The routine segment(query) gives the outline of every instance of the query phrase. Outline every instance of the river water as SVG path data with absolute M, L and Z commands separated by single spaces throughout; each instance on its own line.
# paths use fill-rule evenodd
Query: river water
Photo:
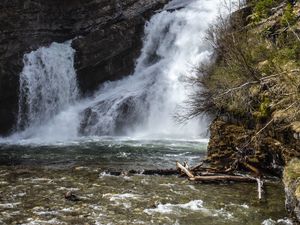
M 234 225 L 247 224 L 251 225 L 260 224 L 291 224 L 286 218 L 286 213 L 284 207 L 284 191 L 281 182 L 277 180 L 269 180 L 266 184 L 265 198 L 261 203 L 257 199 L 257 189 L 256 184 L 204 184 L 191 182 L 186 179 L 175 176 L 165 176 L 129 175 L 125 173 L 119 176 L 112 176 L 108 171 L 116 172 L 134 170 L 175 168 L 175 160 L 186 161 L 191 165 L 197 164 L 201 158 L 205 157 L 207 140 L 140 140 L 128 138 L 98 137 L 91 137 L 68 143 L 58 143 L 50 145 L 34 145 L 26 143 L 12 144 L 1 144 L 0 151 L 0 224 L 146 224 L 182 224 L 215 225 L 230 224 Z M 69 201 L 64 198 L 64 193 L 71 191 L 81 199 L 76 202 Z

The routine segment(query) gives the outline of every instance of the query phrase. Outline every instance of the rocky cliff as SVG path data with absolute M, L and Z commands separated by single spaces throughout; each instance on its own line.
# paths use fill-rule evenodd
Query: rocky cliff
M 246 6 L 227 18 L 221 18 L 218 24 L 211 28 L 208 37 L 215 51 L 214 61 L 209 65 L 201 66 L 199 76 L 194 83 L 198 84 L 199 89 L 192 97 L 192 110 L 188 116 L 196 116 L 202 113 L 207 113 L 214 118 L 210 127 L 211 136 L 208 147 L 208 160 L 216 166 L 226 170 L 242 170 L 250 171 L 257 176 L 267 173 L 282 176 L 285 166 L 287 172 L 292 169 L 287 166 L 293 159 L 293 181 L 286 181 L 287 207 L 299 219 L 299 195 L 295 190 L 299 177 L 299 161 L 293 158 L 300 158 L 300 106 L 299 102 L 300 94 L 300 5 L 299 1 L 286 1 L 248 0 Z
M 19 76 L 23 66 L 23 54 L 54 42 L 63 42 L 70 39 L 76 38 L 73 42 L 73 46 L 76 50 L 75 58 L 79 84 L 83 94 L 87 94 L 92 91 L 103 81 L 117 79 L 132 72 L 135 59 L 139 53 L 144 24 L 150 15 L 165 4 L 168 0 L 127 0 L 123 1 L 117 0 L 51 0 L 47 1 L 39 0 L 5 0 L 0 2 L 0 107 L 0 135 L 8 135 L 12 130 L 16 119 L 18 98 Z
M 211 136 L 208 148 L 208 157 L 210 161 L 224 167 L 236 166 L 235 162 L 239 160 L 256 167 L 264 172 L 269 172 L 281 174 L 284 166 L 294 158 L 300 158 L 300 107 L 299 100 L 300 94 L 299 90 L 300 84 L 300 29 L 299 25 L 300 11 L 300 2 L 253 0 L 248 2 L 248 6 L 238 11 L 229 18 L 223 18 L 211 30 L 208 37 L 215 49 L 215 60 L 209 65 L 200 67 L 201 75 L 194 81 L 200 87 L 200 91 L 195 93 L 192 99 L 194 107 L 190 115 L 197 115 L 197 113 L 208 113 L 215 118 L 210 127 Z

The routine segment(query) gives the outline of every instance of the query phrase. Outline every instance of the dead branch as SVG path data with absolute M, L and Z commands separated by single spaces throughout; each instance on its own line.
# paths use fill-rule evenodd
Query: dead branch
M 258 169 L 251 165 L 246 162 L 241 162 L 242 165 L 251 171 L 258 177 L 262 176 L 261 175 L 261 173 Z
M 205 162 L 200 162 L 199 164 L 191 168 L 191 171 L 194 171 L 202 167 L 204 163 Z
M 255 134 L 248 143 L 247 143 L 240 149 L 243 149 L 248 146 L 249 146 L 249 144 L 253 142 L 257 136 L 271 124 L 274 120 L 274 118 L 272 119 L 262 128 L 256 133 Z M 282 111 L 284 112 L 286 111 L 296 104 L 298 102 L 295 102 L 293 103 L 285 109 Z
M 185 167 L 182 165 L 177 161 L 176 163 L 176 167 L 186 174 L 189 178 L 194 178 L 194 175 L 190 172 L 192 171 L 190 171 Z
M 287 23 L 288 27 L 292 32 L 299 42 L 300 42 L 300 38 L 296 32 L 295 33 L 294 29 L 291 28 L 289 21 L 285 18 L 285 20 Z
M 243 182 L 256 182 L 255 178 L 248 177 L 244 176 L 240 176 L 224 175 L 219 175 L 217 176 L 196 176 L 192 178 L 189 178 L 189 180 L 194 181 L 214 182 L 230 181 Z
M 224 95 L 226 95 L 234 91 L 239 90 L 249 85 L 256 84 L 259 82 L 257 81 L 250 81 L 252 82 L 247 82 L 237 87 L 232 88 L 227 90 L 226 92 L 222 93 L 218 96 L 213 99 L 217 99 L 223 96 Z
M 258 186 L 258 199 L 261 200 L 262 199 L 262 195 L 263 181 L 259 178 L 256 179 Z

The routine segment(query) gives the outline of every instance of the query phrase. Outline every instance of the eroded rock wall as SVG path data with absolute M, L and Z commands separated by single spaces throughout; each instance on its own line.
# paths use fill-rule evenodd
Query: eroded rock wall
M 271 173 L 275 175 L 281 176 L 285 165 L 293 158 L 300 158 L 299 146 L 300 140 L 295 138 L 291 129 L 287 129 L 278 133 L 275 124 L 270 125 L 264 129 L 264 124 L 257 123 L 255 124 L 248 124 L 246 119 L 237 120 L 236 118 L 224 117 L 219 117 L 213 121 L 210 127 L 210 131 L 211 135 L 208 147 L 208 160 L 221 167 L 230 168 L 237 159 L 239 162 L 243 161 L 257 168 L 262 172 Z M 244 169 L 242 163 L 239 163 L 240 169 Z
M 145 22 L 154 12 L 165 4 L 168 0 L 62 0 L 2 0 L 0 4 L 0 122 L 0 135 L 8 135 L 12 130 L 16 120 L 18 104 L 19 75 L 23 66 L 23 54 L 55 41 L 62 42 L 77 37 L 72 46 L 76 49 L 76 66 L 80 88 L 83 94 L 91 92 L 103 81 L 117 79 L 132 72 L 134 65 L 134 59 L 138 56 L 141 45 L 141 39 Z
M 286 207 L 287 209 L 295 219 L 295 220 L 300 221 L 300 160 L 295 158 L 295 159 L 291 160 L 284 170 L 284 176 L 283 178 L 285 186 L 286 200 Z

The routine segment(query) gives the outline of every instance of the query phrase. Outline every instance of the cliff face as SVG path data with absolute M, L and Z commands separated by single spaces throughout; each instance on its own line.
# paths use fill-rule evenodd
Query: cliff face
M 249 1 L 250 5 L 235 13 L 230 18 L 221 20 L 219 24 L 211 29 L 210 38 L 216 53 L 215 61 L 206 67 L 200 68 L 203 72 L 196 81 L 202 89 L 194 98 L 197 111 L 191 113 L 207 112 L 214 115 L 215 119 L 210 128 L 211 136 L 208 148 L 208 158 L 213 162 L 225 167 L 236 166 L 235 162 L 239 159 L 241 168 L 246 163 L 265 171 L 281 174 L 285 165 L 294 158 L 300 157 L 300 106 L 299 102 L 300 92 L 300 40 L 300 28 L 299 24 L 300 12 L 300 3 L 285 1 L 271 2 L 263 0 Z
M 249 6 L 239 11 L 229 19 L 221 21 L 221 25 L 216 26 L 213 30 L 212 41 L 216 50 L 216 60 L 206 68 L 202 68 L 204 75 L 199 78 L 197 82 L 204 88 L 196 100 L 200 104 L 196 106 L 203 112 L 209 112 L 215 118 L 210 127 L 211 138 L 208 147 L 208 161 L 224 169 L 232 169 L 252 171 L 257 175 L 267 173 L 282 176 L 284 170 L 284 180 L 286 187 L 286 206 L 299 222 L 299 185 L 300 171 L 299 163 L 300 153 L 300 106 L 299 102 L 300 94 L 300 28 L 299 24 L 300 12 L 300 3 L 296 1 L 273 1 L 257 0 L 248 2 Z
M 102 81 L 117 79 L 132 72 L 134 65 L 134 60 L 138 55 L 141 45 L 141 38 L 145 22 L 154 12 L 165 4 L 168 0 L 109 0 L 51 0 L 47 1 L 39 0 L 5 0 L 0 3 L 0 106 L 0 134 L 5 135 L 10 133 L 15 123 L 17 111 L 19 80 L 19 75 L 23 66 L 23 54 L 54 42 L 62 42 L 77 37 L 72 46 L 76 49 L 75 63 L 78 74 L 79 85 L 83 94 L 93 91 Z

